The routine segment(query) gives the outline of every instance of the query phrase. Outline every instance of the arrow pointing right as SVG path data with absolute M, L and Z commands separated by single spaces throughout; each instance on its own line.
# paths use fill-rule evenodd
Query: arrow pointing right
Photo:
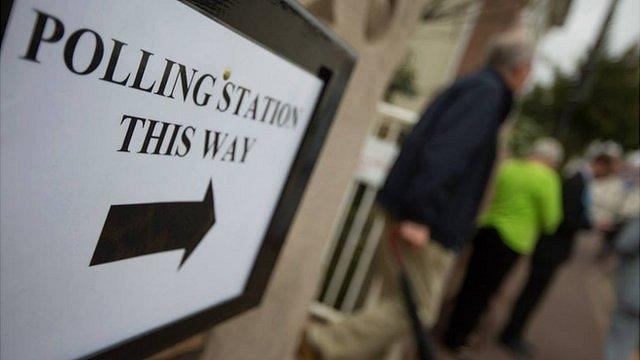
M 185 249 L 179 268 L 183 265 L 208 231 L 215 224 L 215 216 L 212 185 L 210 181 L 203 200 L 198 202 L 180 202 L 112 205 L 108 214 L 89 266 L 93 266 L 149 254 L 179 249 Z

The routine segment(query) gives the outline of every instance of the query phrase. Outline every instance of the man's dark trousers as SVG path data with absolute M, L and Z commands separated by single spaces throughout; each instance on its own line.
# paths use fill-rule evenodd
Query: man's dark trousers
M 451 349 L 456 349 L 465 344 L 468 336 L 474 329 L 480 317 L 486 308 L 491 297 L 499 287 L 505 277 L 518 259 L 520 255 L 505 245 L 495 228 L 480 228 L 473 241 L 473 249 L 461 290 L 458 295 L 444 338 L 445 345 Z
M 558 244 L 571 242 L 572 239 L 560 239 L 554 236 L 542 236 L 532 257 L 529 271 L 529 275 L 526 284 L 513 308 L 509 321 L 503 330 L 501 335 L 501 339 L 509 341 L 520 341 L 526 324 L 540 302 L 558 270 L 565 261 L 568 256 L 558 256 Z

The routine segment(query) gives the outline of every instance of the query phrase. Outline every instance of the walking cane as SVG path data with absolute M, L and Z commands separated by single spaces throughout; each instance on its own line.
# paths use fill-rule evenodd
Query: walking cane
M 398 244 L 399 235 L 397 229 L 391 232 L 390 240 L 391 245 L 391 249 L 399 269 L 399 278 L 401 289 L 403 295 L 406 308 L 410 321 L 418 352 L 419 360 L 431 360 L 435 359 L 431 343 L 426 330 L 423 326 L 418 313 L 416 299 L 413 293 L 411 284 L 404 264 L 404 260 Z

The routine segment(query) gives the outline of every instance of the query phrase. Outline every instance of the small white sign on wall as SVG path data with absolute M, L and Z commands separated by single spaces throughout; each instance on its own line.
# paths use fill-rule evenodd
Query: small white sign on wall
M 365 141 L 356 175 L 359 180 L 377 188 L 382 186 L 391 167 L 398 154 L 399 150 L 398 146 L 394 143 L 376 138 L 372 137 L 368 137 Z

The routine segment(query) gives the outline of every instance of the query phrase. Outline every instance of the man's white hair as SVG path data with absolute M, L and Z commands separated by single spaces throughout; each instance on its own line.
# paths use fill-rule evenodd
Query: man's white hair
M 515 69 L 524 64 L 531 63 L 534 51 L 534 46 L 530 36 L 525 31 L 519 30 L 514 30 L 499 34 L 492 39 L 489 46 L 487 56 L 487 63 L 490 67 L 498 69 L 511 70 Z
M 564 157 L 564 150 L 562 145 L 557 139 L 549 137 L 544 137 L 538 139 L 533 143 L 531 151 L 531 155 L 535 157 L 542 158 L 546 160 L 555 166 L 559 165 L 562 161 Z

